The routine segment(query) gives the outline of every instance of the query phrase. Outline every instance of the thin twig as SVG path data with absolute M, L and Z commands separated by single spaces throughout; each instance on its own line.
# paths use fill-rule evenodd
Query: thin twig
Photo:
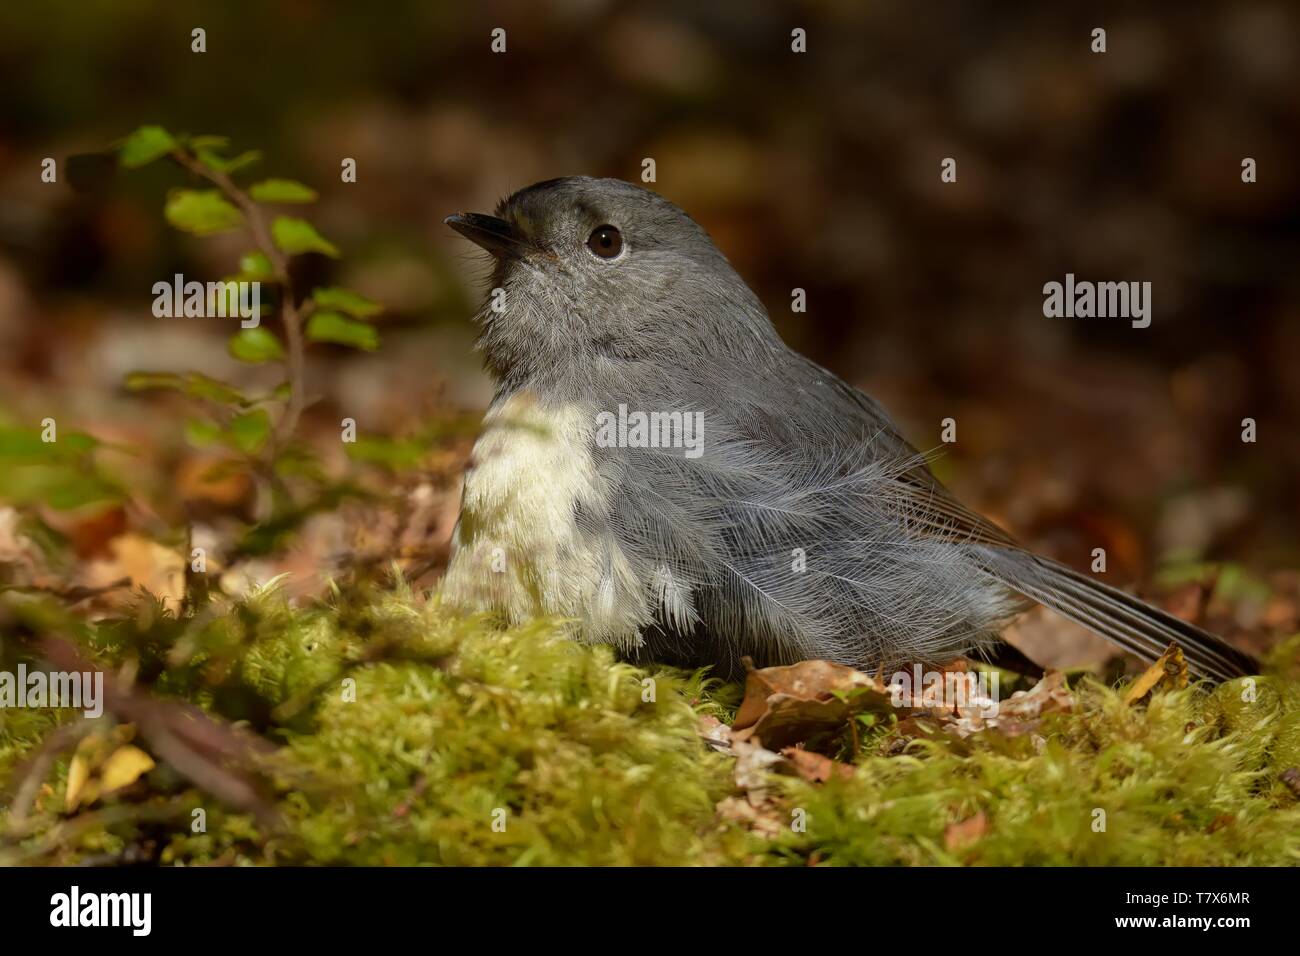
M 82 813 L 56 823 L 31 847 L 15 847 L 0 852 L 0 867 L 30 865 L 37 860 L 73 843 L 82 836 L 99 828 L 106 828 L 125 823 L 141 824 L 171 820 L 188 815 L 197 802 L 193 793 L 184 793 L 177 796 L 142 804 L 120 804 Z
M 29 829 L 27 818 L 54 762 L 63 752 L 77 742 L 91 730 L 92 725 L 89 719 L 81 719 L 71 723 L 62 725 L 47 735 L 42 745 L 33 756 L 28 759 L 15 776 L 22 778 L 12 801 L 9 823 L 10 834 L 16 837 L 25 836 Z

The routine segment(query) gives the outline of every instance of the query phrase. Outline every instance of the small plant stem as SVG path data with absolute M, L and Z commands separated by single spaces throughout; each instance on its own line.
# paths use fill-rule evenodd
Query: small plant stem
M 287 369 L 290 392 L 285 411 L 275 429 L 274 444 L 281 447 L 293 434 L 303 411 L 305 400 L 305 365 L 302 326 L 303 315 L 295 302 L 288 267 L 288 259 L 275 244 L 258 204 L 223 171 L 211 168 L 183 149 L 177 149 L 170 154 L 183 167 L 216 185 L 244 214 L 255 243 L 270 262 L 273 275 L 281 287 L 281 317 L 285 329 L 287 350 Z

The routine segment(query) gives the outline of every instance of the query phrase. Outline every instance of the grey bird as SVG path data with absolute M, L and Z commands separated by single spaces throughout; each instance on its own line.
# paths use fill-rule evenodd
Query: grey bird
M 1012 619 L 1037 601 L 1148 661 L 1177 641 L 1195 674 L 1221 680 L 1258 671 L 1253 659 L 1209 633 L 1064 565 L 1025 550 L 1012 537 L 954 499 L 876 401 L 784 345 L 758 299 L 699 225 L 678 207 L 651 191 L 618 180 L 572 177 L 537 183 L 503 200 L 493 215 L 459 214 L 445 222 L 492 255 L 491 292 L 480 314 L 479 346 L 497 386 L 469 465 L 441 599 L 454 606 L 491 611 L 516 624 L 540 615 L 564 618 L 578 640 L 611 644 L 629 658 L 711 666 L 733 676 L 745 655 L 764 665 L 820 658 L 869 669 L 991 652 Z

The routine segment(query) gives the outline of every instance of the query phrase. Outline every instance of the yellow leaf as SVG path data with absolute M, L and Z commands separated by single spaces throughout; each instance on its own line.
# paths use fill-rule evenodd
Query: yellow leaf
M 65 803 L 68 811 L 75 809 L 85 784 L 89 777 L 90 767 L 88 760 L 83 755 L 77 754 L 73 758 L 70 764 L 65 795 Z
M 1164 680 L 1176 689 L 1188 686 L 1188 670 L 1182 650 L 1176 643 L 1171 643 L 1162 656 L 1142 674 L 1129 689 L 1125 696 L 1125 703 L 1134 704 Z
M 155 766 L 155 761 L 147 754 L 135 746 L 126 745 L 117 749 L 105 762 L 101 772 L 102 792 L 106 794 L 130 785 Z

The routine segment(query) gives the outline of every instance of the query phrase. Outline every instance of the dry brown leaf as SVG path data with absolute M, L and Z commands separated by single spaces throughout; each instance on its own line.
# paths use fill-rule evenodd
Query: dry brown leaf
M 903 688 L 898 689 L 901 710 L 923 712 L 946 721 L 955 718 L 985 715 L 997 705 L 997 685 L 985 681 L 986 675 L 973 669 L 965 658 L 961 658 L 939 669 L 913 665 L 910 697 L 902 697 Z M 931 684 L 926 679 L 926 675 L 933 675 L 939 682 Z
M 820 754 L 794 747 L 788 747 L 781 750 L 781 755 L 788 759 L 798 775 L 809 782 L 824 783 L 834 777 L 849 779 L 855 774 L 853 767 Z
M 761 793 L 766 790 L 767 772 L 781 767 L 787 761 L 779 754 L 768 750 L 759 744 L 745 741 L 733 741 L 732 746 L 737 758 L 732 777 L 737 787 L 751 793 Z
M 1068 670 L 1077 667 L 1096 667 L 1115 655 L 1115 648 L 1111 643 L 1080 625 L 1037 605 L 1018 619 L 1003 632 L 1002 638 L 1033 660 L 1048 669 Z
M 779 803 L 769 794 L 768 785 L 768 771 L 788 769 L 790 765 L 786 758 L 766 749 L 759 744 L 733 740 L 732 751 L 737 756 L 732 775 L 736 786 L 744 792 L 742 796 L 733 796 L 725 798 L 717 804 L 716 811 L 721 819 L 739 821 L 761 835 L 772 836 L 779 832 L 782 823 L 777 815 Z
M 1175 643 L 1171 643 L 1158 660 L 1149 667 L 1134 683 L 1127 692 L 1124 699 L 1127 704 L 1136 703 L 1163 682 L 1171 688 L 1180 689 L 1188 686 L 1188 668 L 1181 648 Z
M 993 730 L 1011 738 L 1036 731 L 1041 715 L 1052 712 L 1068 712 L 1073 709 L 1074 698 L 1061 671 L 1050 671 L 1029 691 L 1018 691 L 1006 700 L 999 703 L 996 714 L 985 716 L 978 712 L 971 711 L 956 719 L 947 719 L 945 727 L 963 738 L 980 731 Z M 936 715 L 942 720 L 944 715 Z
M 1045 713 L 1056 711 L 1069 711 L 1073 709 L 1073 696 L 1066 682 L 1065 673 L 1058 671 L 1049 671 L 1029 691 L 1018 691 L 999 705 L 999 717 L 1006 716 L 1028 719 L 1040 716 Z
M 982 838 L 987 831 L 987 819 L 983 810 L 978 810 L 976 814 L 963 821 L 950 824 L 946 827 L 944 835 L 944 844 L 946 849 L 951 852 L 970 846 Z
M 127 516 L 125 508 L 117 504 L 106 506 L 88 506 L 68 512 L 59 512 L 49 508 L 42 516 L 46 524 L 63 534 L 68 538 L 77 557 L 83 560 L 110 557 L 110 542 L 127 531 Z
M 725 753 L 732 753 L 731 746 L 731 728 L 714 716 L 705 714 L 699 717 L 698 723 L 699 733 L 701 737 L 711 749 Z
M 719 801 L 715 809 L 719 819 L 740 822 L 757 834 L 771 839 L 781 833 L 782 822 L 772 805 L 767 804 L 756 806 L 744 797 L 731 796 Z
M 245 466 L 236 458 L 208 455 L 196 455 L 184 459 L 177 468 L 174 480 L 176 489 L 189 505 L 206 505 L 222 509 L 241 507 L 252 495 L 254 488 Z
M 23 516 L 15 509 L 0 505 L 0 566 L 7 566 L 6 573 L 15 577 L 15 583 L 25 583 L 41 580 L 48 569 L 47 564 L 39 546 L 23 532 Z
M 110 544 L 111 558 L 89 562 L 86 566 L 82 584 L 93 588 L 106 587 L 128 577 L 136 588 L 142 587 L 161 599 L 172 609 L 179 608 L 184 595 L 184 577 L 185 561 L 178 551 L 164 546 L 140 534 L 130 533 L 115 538 Z
M 744 697 L 732 726 L 732 741 L 756 739 L 769 747 L 781 747 L 803 742 L 816 733 L 842 727 L 857 714 L 871 710 L 886 712 L 895 710 L 889 690 L 877 679 L 846 666 L 822 660 L 813 660 L 792 665 L 750 670 L 747 675 Z

